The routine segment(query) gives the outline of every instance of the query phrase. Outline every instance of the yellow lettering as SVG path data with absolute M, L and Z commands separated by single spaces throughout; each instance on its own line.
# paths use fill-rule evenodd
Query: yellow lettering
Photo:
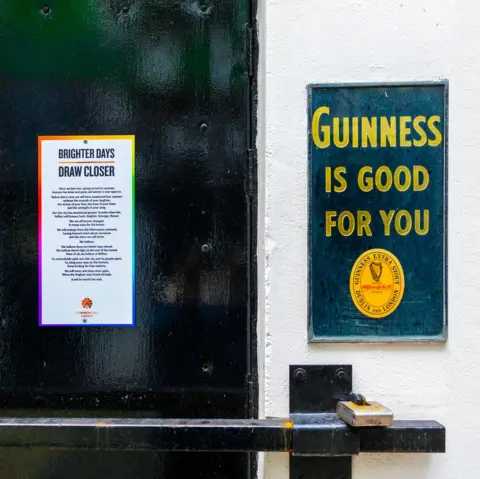
M 426 121 L 426 117 L 424 116 L 417 116 L 413 121 L 413 127 L 415 131 L 419 136 L 419 139 L 414 139 L 413 142 L 414 146 L 419 147 L 420 147 L 424 146 L 427 142 L 427 136 L 425 131 L 421 125 L 420 127 L 420 123 L 425 123 Z
M 421 191 L 425 190 L 428 186 L 429 182 L 429 175 L 428 170 L 424 167 L 420 165 L 414 165 L 413 168 L 413 191 Z M 420 177 L 420 173 L 423 177 L 423 183 L 421 182 Z
M 387 139 L 390 146 L 396 147 L 396 117 L 390 117 L 390 123 L 387 117 L 380 117 L 380 135 L 381 133 L 380 146 L 385 148 L 387 145 Z
M 358 117 L 352 117 L 352 147 L 358 148 L 359 144 L 359 126 Z
M 349 121 L 348 117 L 343 118 L 343 138 L 344 139 L 340 140 L 340 119 L 336 117 L 333 120 L 333 130 L 334 142 L 335 146 L 340 147 L 338 148 L 343 148 L 347 146 L 349 142 Z
M 377 170 L 375 176 L 375 182 L 378 190 L 382 192 L 386 192 L 391 188 L 393 180 L 392 177 L 392 173 L 390 169 L 386 166 L 380 166 Z M 382 183 L 382 176 L 384 173 L 386 177 L 384 183 Z
M 440 116 L 436 115 L 437 116 L 432 116 L 428 119 L 428 123 L 427 123 L 430 130 L 434 135 L 434 139 L 432 139 L 428 140 L 429 147 L 430 146 L 438 146 L 442 141 L 442 137 L 441 133 L 437 127 L 436 128 L 435 123 L 439 123 L 440 121 Z
M 344 236 L 350 236 L 353 232 L 355 228 L 355 219 L 353 215 L 350 211 L 342 211 L 339 216 L 338 219 L 338 229 L 340 233 Z M 348 226 L 345 226 L 345 219 L 347 219 Z
M 367 173 L 371 173 L 373 172 L 372 167 L 368 166 L 364 166 L 359 170 L 358 177 L 358 185 L 361 191 L 368 192 L 373 189 L 373 180 L 371 177 L 365 178 L 365 174 Z
M 357 236 L 363 236 L 363 231 L 368 236 L 372 236 L 372 232 L 370 226 L 371 220 L 371 216 L 370 212 L 362 210 L 358 210 L 360 211 L 357 211 Z
M 383 223 L 384 225 L 384 232 L 385 236 L 390 236 L 390 227 L 392 220 L 394 216 L 395 210 L 390 210 L 387 214 L 384 210 L 380 210 L 379 212 Z
M 395 228 L 398 234 L 399 234 L 403 236 L 407 235 L 410 231 L 412 227 L 412 220 L 411 216 L 409 212 L 405 210 L 401 210 L 396 214 L 395 219 Z M 405 226 L 402 226 L 402 219 L 405 219 Z
M 405 166 L 401 165 L 401 166 L 397 167 L 394 173 L 394 184 L 397 190 L 401 192 L 408 190 L 411 185 L 411 174 L 409 168 Z M 405 178 L 403 183 L 401 183 L 401 176 L 403 172 Z
M 314 113 L 312 120 L 312 137 L 314 142 L 317 147 L 322 149 L 327 148 L 330 144 L 330 126 L 326 125 L 322 125 L 320 129 L 320 119 L 323 114 L 330 114 L 330 108 L 325 106 L 321 106 Z M 322 138 L 320 136 L 320 131 L 323 133 Z
M 331 191 L 331 167 L 325 167 L 325 192 L 330 193 Z
M 311 128 L 313 141 L 316 146 L 323 149 L 329 147 L 332 143 L 339 148 L 346 148 L 350 143 L 353 148 L 364 147 L 381 147 L 409 147 L 413 145 L 417 147 L 424 147 L 428 142 L 428 146 L 439 146 L 442 142 L 442 133 L 439 127 L 441 120 L 440 115 L 434 115 L 428 118 L 423 115 L 414 116 L 412 122 L 412 116 L 350 117 L 333 117 L 332 125 L 322 124 L 322 116 L 330 115 L 331 109 L 327 106 L 321 106 L 313 113 Z
M 345 191 L 347 187 L 347 182 L 345 178 L 342 175 L 346 173 L 346 168 L 341 166 L 342 167 L 336 167 L 334 170 L 334 178 L 338 181 L 338 185 L 334 186 L 334 191 L 338 193 L 341 192 Z
M 401 116 L 400 119 L 400 146 L 404 147 L 405 146 L 411 146 L 412 142 L 406 138 L 411 133 L 411 129 L 407 127 L 407 123 L 411 123 L 411 116 Z
M 354 148 L 358 148 L 358 117 L 354 116 L 352 116 L 352 145 Z
M 368 142 L 373 147 L 377 147 L 377 118 L 375 117 L 370 118 L 366 117 L 362 117 L 361 120 L 362 147 L 368 147 Z
M 326 236 L 329 237 L 332 235 L 332 228 L 336 226 L 336 222 L 334 218 L 336 217 L 337 213 L 334 211 L 326 211 L 326 219 L 325 224 L 326 232 Z
M 415 232 L 419 235 L 426 235 L 429 231 L 429 210 L 427 209 L 428 210 L 423 210 L 423 227 L 421 227 L 421 223 L 420 210 L 416 210 L 414 211 L 415 223 Z

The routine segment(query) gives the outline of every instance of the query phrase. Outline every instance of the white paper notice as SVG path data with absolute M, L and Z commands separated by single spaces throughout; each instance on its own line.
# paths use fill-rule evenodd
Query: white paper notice
M 135 321 L 134 212 L 135 208 L 134 191 L 134 136 L 79 136 L 75 137 L 39 137 L 39 315 L 39 324 L 43 326 L 133 326 Z

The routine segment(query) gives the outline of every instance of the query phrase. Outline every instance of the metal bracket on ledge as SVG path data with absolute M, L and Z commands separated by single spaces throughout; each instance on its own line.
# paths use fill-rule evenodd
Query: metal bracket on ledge
M 353 428 L 338 418 L 335 412 L 339 401 L 355 400 L 358 395 L 352 394 L 352 367 L 343 365 L 329 366 L 290 366 L 290 412 L 293 425 L 293 450 L 290 461 L 290 479 L 318 479 L 320 470 L 322 479 L 351 479 L 352 473 L 351 456 L 362 452 L 445 453 L 445 427 L 435 421 L 394 421 L 390 427 L 365 427 Z

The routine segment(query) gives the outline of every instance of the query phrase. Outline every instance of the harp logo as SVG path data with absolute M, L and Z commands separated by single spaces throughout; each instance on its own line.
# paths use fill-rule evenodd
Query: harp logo
M 363 314 L 371 318 L 380 319 L 389 315 L 395 311 L 399 306 L 403 297 L 405 286 L 403 269 L 400 262 L 396 256 L 387 250 L 381 249 L 372 249 L 363 253 L 356 261 L 352 269 L 350 277 L 350 291 L 353 302 L 358 310 Z

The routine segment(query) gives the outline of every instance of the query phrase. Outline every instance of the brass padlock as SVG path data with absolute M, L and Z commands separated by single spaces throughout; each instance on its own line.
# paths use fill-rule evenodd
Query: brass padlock
M 374 401 L 368 402 L 363 398 L 359 401 L 340 401 L 337 405 L 337 416 L 348 424 L 355 427 L 389 426 L 393 424 L 393 411 Z

